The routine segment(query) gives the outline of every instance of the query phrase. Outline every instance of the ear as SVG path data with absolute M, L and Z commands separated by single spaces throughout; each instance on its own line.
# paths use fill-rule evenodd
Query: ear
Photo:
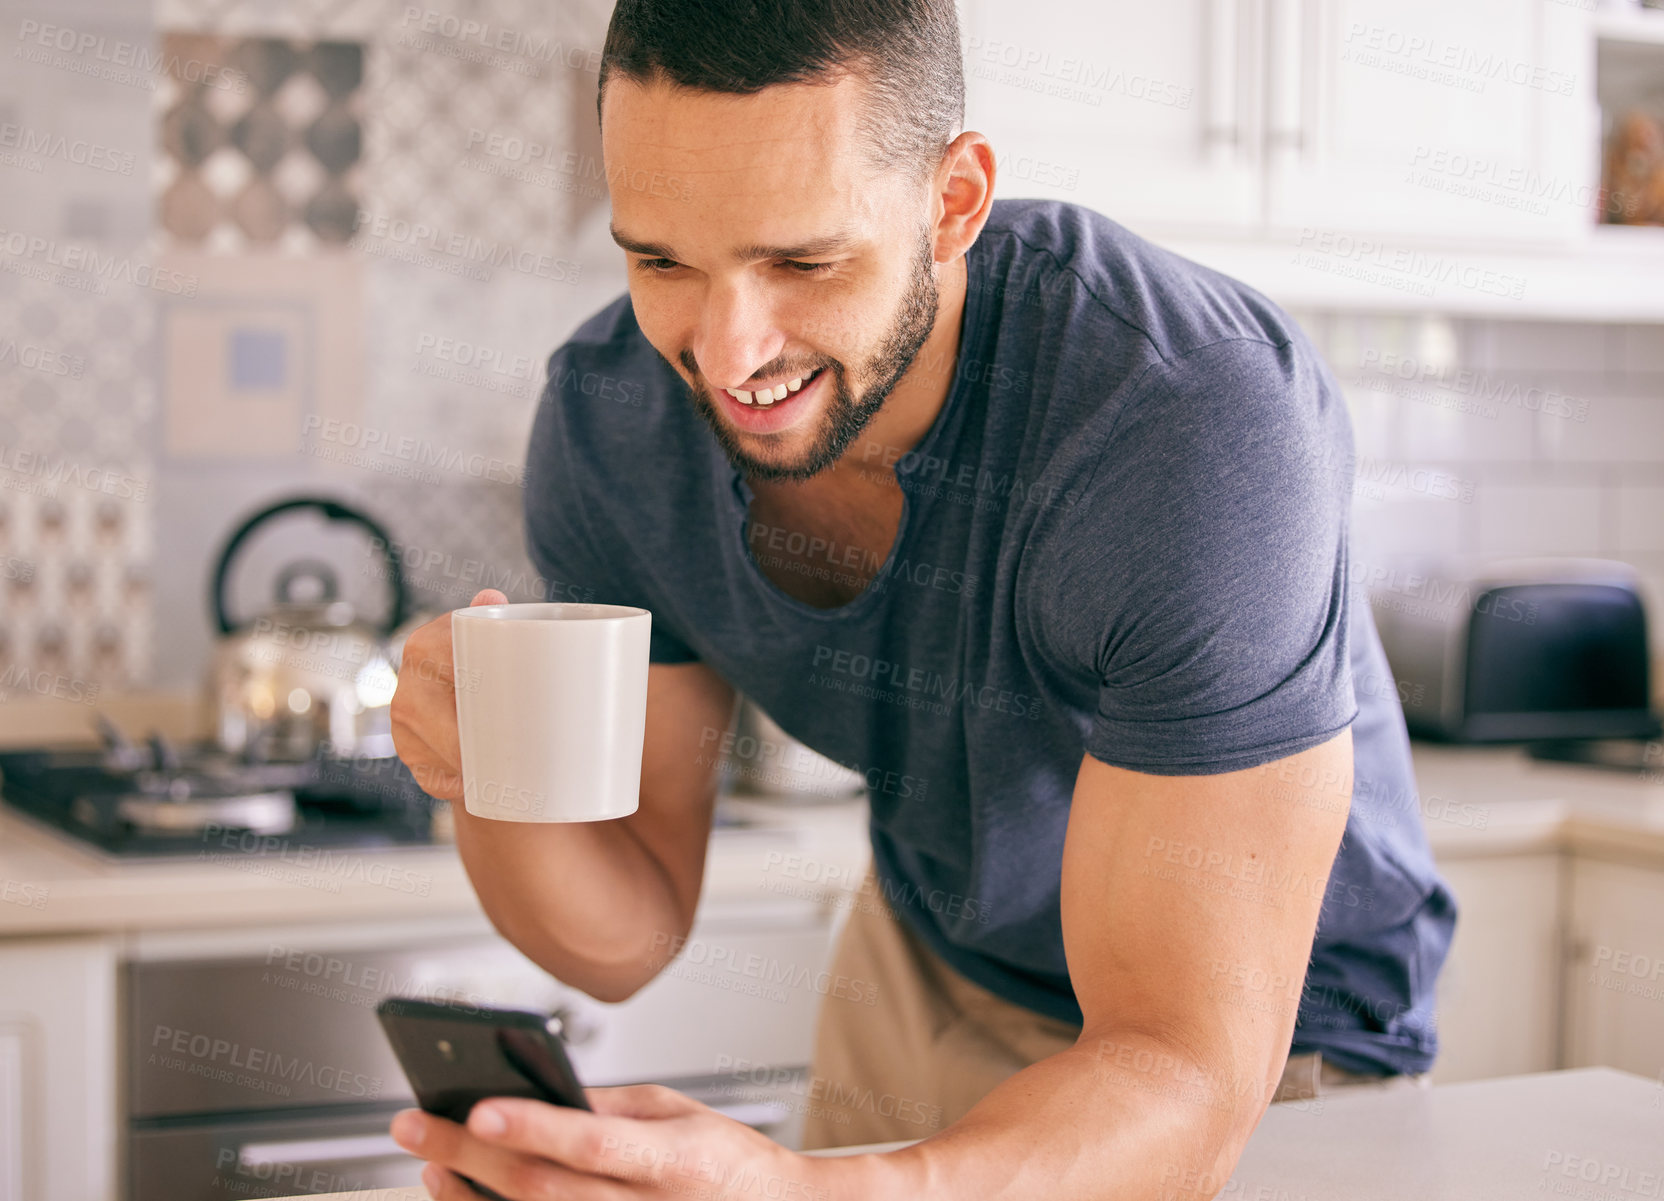
M 937 263 L 951 262 L 966 252 L 976 239 L 989 215 L 993 196 L 996 168 L 994 153 L 986 137 L 976 131 L 966 131 L 959 134 L 945 150 L 936 175 L 936 218 L 933 232 L 934 258 Z

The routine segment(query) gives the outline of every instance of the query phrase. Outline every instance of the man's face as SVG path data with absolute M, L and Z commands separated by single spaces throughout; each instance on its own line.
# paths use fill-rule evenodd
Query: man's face
M 785 85 L 743 97 L 610 80 L 604 97 L 603 147 L 612 193 L 614 237 L 626 248 L 632 307 L 646 338 L 689 384 L 693 400 L 733 463 L 753 479 L 805 479 L 834 463 L 873 417 L 932 331 L 939 294 L 923 184 L 898 171 L 879 175 L 866 163 L 856 124 L 862 82 L 850 76 L 831 85 Z M 729 390 L 750 393 L 750 404 Z

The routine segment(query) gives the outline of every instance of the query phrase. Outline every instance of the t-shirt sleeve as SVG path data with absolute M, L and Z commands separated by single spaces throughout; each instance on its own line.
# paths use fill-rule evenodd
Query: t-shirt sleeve
M 628 549 L 607 530 L 597 508 L 607 494 L 604 480 L 587 485 L 581 458 L 582 423 L 574 421 L 572 407 L 593 402 L 562 382 L 582 376 L 569 368 L 570 347 L 561 347 L 549 359 L 547 379 L 529 440 L 525 475 L 524 514 L 527 554 L 542 580 L 545 600 L 630 605 L 651 610 L 650 662 L 670 663 L 693 662 L 699 658 L 680 634 L 665 623 L 662 606 L 651 604 L 643 586 L 637 581 Z
M 1056 527 L 1056 584 L 1043 608 L 1050 636 L 1094 682 L 1098 701 L 1086 735 L 1085 751 L 1107 763 L 1153 774 L 1211 774 L 1252 767 L 1324 742 L 1351 723 L 1356 713 L 1347 642 L 1347 532 L 1350 514 L 1351 432 L 1343 401 L 1318 361 L 1288 345 L 1232 339 L 1150 367 L 1121 408 L 1079 502 Z

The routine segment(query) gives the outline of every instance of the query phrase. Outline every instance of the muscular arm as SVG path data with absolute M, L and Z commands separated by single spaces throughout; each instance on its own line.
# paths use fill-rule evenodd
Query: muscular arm
M 524 953 L 557 978 L 603 1000 L 622 1000 L 646 984 L 691 926 L 700 892 L 717 782 L 715 767 L 699 765 L 711 741 L 705 729 L 727 730 L 735 692 L 711 669 L 697 663 L 650 666 L 640 803 L 637 812 L 617 820 L 589 823 L 517 823 L 478 818 L 454 804 L 458 848 L 470 879 L 492 924 Z
M 1262 768 L 1217 775 L 1161 777 L 1132 772 L 1085 757 L 1077 779 L 1062 864 L 1062 923 L 1069 970 L 1085 1019 L 1077 1045 L 1014 1074 L 954 1125 L 914 1147 L 849 1164 L 867 1195 L 972 1199 L 1036 1197 L 1067 1201 L 1077 1198 L 1212 1197 L 1222 1188 L 1264 1110 L 1286 1060 L 1321 903 L 1349 810 L 1352 767 L 1350 730 L 1321 745 Z M 1231 984 L 1242 980 L 1283 982 L 1258 993 Z

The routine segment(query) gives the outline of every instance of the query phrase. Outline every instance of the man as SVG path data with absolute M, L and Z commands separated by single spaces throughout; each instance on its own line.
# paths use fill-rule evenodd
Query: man
M 427 1160 L 436 1197 L 465 1198 L 464 1175 L 513 1198 L 654 1196 L 679 1191 L 839 1198 L 1214 1195 L 1271 1100 L 1314 1096 L 1345 1082 L 1421 1082 L 1436 1052 L 1432 992 L 1456 916 L 1422 834 L 1398 703 L 1367 610 L 1348 595 L 1351 433 L 1340 392 L 1294 323 L 1253 291 L 1163 252 L 1082 207 L 993 199 L 994 159 L 986 138 L 964 131 L 959 36 L 950 0 L 772 4 L 621 0 L 604 48 L 599 107 L 615 239 L 626 253 L 631 287 L 555 352 L 528 453 L 527 545 L 554 594 L 646 606 L 654 619 L 640 811 L 615 823 L 523 827 L 457 814 L 459 851 L 492 921 L 537 963 L 600 999 L 623 999 L 651 980 L 697 907 L 715 786 L 707 749 L 743 691 L 794 736 L 866 775 L 875 873 L 848 922 L 834 970 L 873 981 L 876 1005 L 823 999 L 808 1145 L 933 1136 L 903 1151 L 839 1158 L 804 1157 L 663 1088 L 592 1089 L 596 1115 L 505 1101 L 481 1105 L 464 1128 L 411 1112 L 394 1133 Z M 452 693 L 422 671 L 402 677 L 393 710 L 399 752 L 438 797 L 461 797 Z M 445 619 L 413 635 L 405 654 L 450 668 Z

